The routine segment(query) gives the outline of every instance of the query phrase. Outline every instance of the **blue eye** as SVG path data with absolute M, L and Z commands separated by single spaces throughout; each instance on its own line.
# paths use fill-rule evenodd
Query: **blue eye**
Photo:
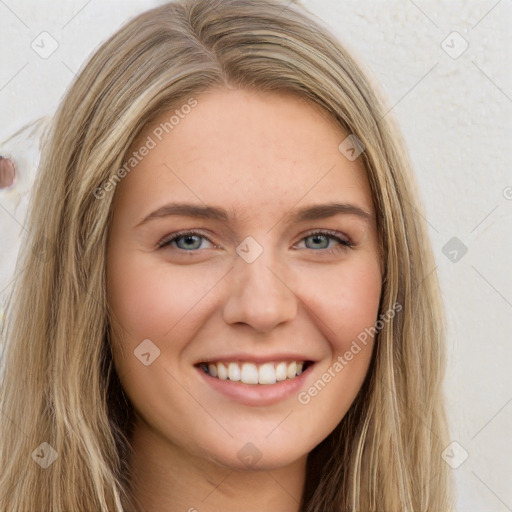
M 318 247 L 322 249 L 329 253 L 332 253 L 352 247 L 350 241 L 338 235 L 332 233 L 328 231 L 321 231 L 308 234 L 303 240 L 312 240 L 315 245 L 318 241 L 322 242 L 327 242 L 327 246 Z M 327 247 L 332 239 L 339 244 L 332 247 Z
M 158 247 L 160 248 L 168 246 L 175 242 L 178 248 L 187 251 L 193 251 L 200 248 L 201 244 L 201 239 L 210 241 L 205 236 L 197 232 L 193 231 L 186 231 L 184 232 L 179 232 L 163 239 L 163 240 L 158 243 Z M 179 240 L 183 240 L 185 247 L 179 245 Z
M 340 236 L 337 232 L 323 231 L 316 231 L 308 234 L 301 240 L 312 240 L 314 244 L 320 243 L 321 247 L 305 247 L 318 253 L 317 249 L 329 253 L 334 253 L 345 250 L 353 247 L 349 240 Z M 208 238 L 199 232 L 195 231 L 181 231 L 168 236 L 161 240 L 157 245 L 158 248 L 170 247 L 174 247 L 187 252 L 196 252 L 196 250 L 201 248 L 203 239 L 212 243 Z M 339 243 L 332 247 L 328 247 L 331 240 Z M 328 246 L 323 246 L 326 241 Z

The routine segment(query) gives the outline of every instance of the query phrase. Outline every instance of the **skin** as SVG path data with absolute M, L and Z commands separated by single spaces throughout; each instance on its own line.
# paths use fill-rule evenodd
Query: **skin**
M 299 391 L 307 391 L 348 350 L 358 335 L 376 322 L 382 282 L 374 208 L 361 160 L 349 161 L 337 148 L 346 135 L 322 110 L 291 94 L 218 89 L 195 96 L 199 104 L 173 128 L 116 187 L 107 256 L 108 300 L 114 315 L 112 345 L 114 362 L 124 388 L 137 413 L 131 462 L 135 494 L 147 511 L 255 511 L 297 512 L 303 490 L 307 454 L 335 428 L 351 405 L 367 373 L 373 345 L 372 338 L 307 404 L 299 403 L 297 391 L 274 404 L 263 406 L 244 405 L 212 388 L 193 364 L 219 354 L 243 353 L 258 356 L 292 352 L 307 355 L 316 361 Z M 224 207 L 230 214 L 229 221 L 168 215 L 142 222 L 150 213 L 173 201 Z M 293 209 L 332 202 L 350 203 L 369 213 L 369 219 L 346 213 L 315 220 L 287 222 L 285 218 Z M 236 254 L 236 248 L 250 235 L 264 250 L 251 264 Z M 133 354 L 142 341 L 148 339 L 161 351 L 147 367 Z M 156 244 L 166 236 L 184 229 L 198 229 L 205 238 L 179 239 L 164 248 Z M 130 152 L 140 148 L 160 122 L 168 120 L 172 113 L 165 113 L 143 132 L 131 146 Z M 353 245 L 348 247 L 327 235 L 318 239 L 309 235 L 316 230 L 332 230 Z M 254 456 L 252 464 L 238 455 L 243 446 Z

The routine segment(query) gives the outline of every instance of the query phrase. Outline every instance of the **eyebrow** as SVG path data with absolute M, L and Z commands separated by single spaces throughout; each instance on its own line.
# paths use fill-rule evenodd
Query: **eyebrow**
M 297 209 L 293 209 L 282 218 L 287 222 L 300 222 L 316 220 L 332 217 L 339 214 L 352 215 L 356 216 L 369 223 L 374 217 L 371 213 L 364 209 L 353 204 L 332 202 L 324 204 L 307 206 Z M 140 222 L 135 226 L 138 227 L 153 219 L 157 219 L 172 216 L 184 216 L 229 222 L 231 213 L 221 207 L 207 206 L 185 203 L 170 203 L 159 208 L 148 215 Z M 231 215 L 234 219 L 237 216 Z
M 374 217 L 370 212 L 356 205 L 347 203 L 325 203 L 327 204 L 314 205 L 296 209 L 292 209 L 289 213 L 284 216 L 283 221 L 290 223 L 324 219 L 338 215 L 354 215 L 367 222 L 371 222 Z M 153 219 L 159 219 L 176 215 L 181 216 L 215 220 L 229 222 L 230 218 L 229 212 L 223 208 L 212 206 L 208 206 L 186 203 L 170 203 L 159 208 L 150 214 L 137 224 L 138 227 Z M 233 213 L 232 217 L 237 217 Z

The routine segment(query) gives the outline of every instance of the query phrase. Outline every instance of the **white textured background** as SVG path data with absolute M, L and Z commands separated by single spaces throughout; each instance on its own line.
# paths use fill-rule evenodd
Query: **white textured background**
M 512 268 L 512 172 L 511 168 L 512 104 L 512 0 L 451 1 L 415 0 L 356 1 L 304 0 L 303 4 L 328 23 L 381 88 L 393 116 L 397 118 L 406 140 L 424 201 L 444 297 L 448 323 L 449 360 L 446 383 L 453 444 L 443 456 L 453 466 L 458 488 L 458 512 L 512 512 Z M 39 154 L 35 140 L 26 133 L 6 141 L 19 128 L 42 115 L 51 115 L 71 80 L 89 54 L 128 19 L 142 11 L 163 3 L 155 0 L 121 1 L 80 0 L 58 1 L 0 0 L 0 142 L 0 154 L 10 154 L 21 168 L 18 184 L 9 191 L 0 191 L 0 299 L 3 303 L 9 294 L 28 198 Z M 30 45 L 42 47 L 41 34 L 45 30 L 59 45 L 53 54 L 43 59 Z M 460 55 L 462 39 L 470 46 Z

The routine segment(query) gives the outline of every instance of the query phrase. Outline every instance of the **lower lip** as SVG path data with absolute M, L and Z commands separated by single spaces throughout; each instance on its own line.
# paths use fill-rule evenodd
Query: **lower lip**
M 311 364 L 307 369 L 293 379 L 289 379 L 271 384 L 258 385 L 246 384 L 239 381 L 222 380 L 211 376 L 205 373 L 201 368 L 197 368 L 197 370 L 208 385 L 216 391 L 242 404 L 252 406 L 266 406 L 278 403 L 297 393 L 304 384 L 314 364 Z

